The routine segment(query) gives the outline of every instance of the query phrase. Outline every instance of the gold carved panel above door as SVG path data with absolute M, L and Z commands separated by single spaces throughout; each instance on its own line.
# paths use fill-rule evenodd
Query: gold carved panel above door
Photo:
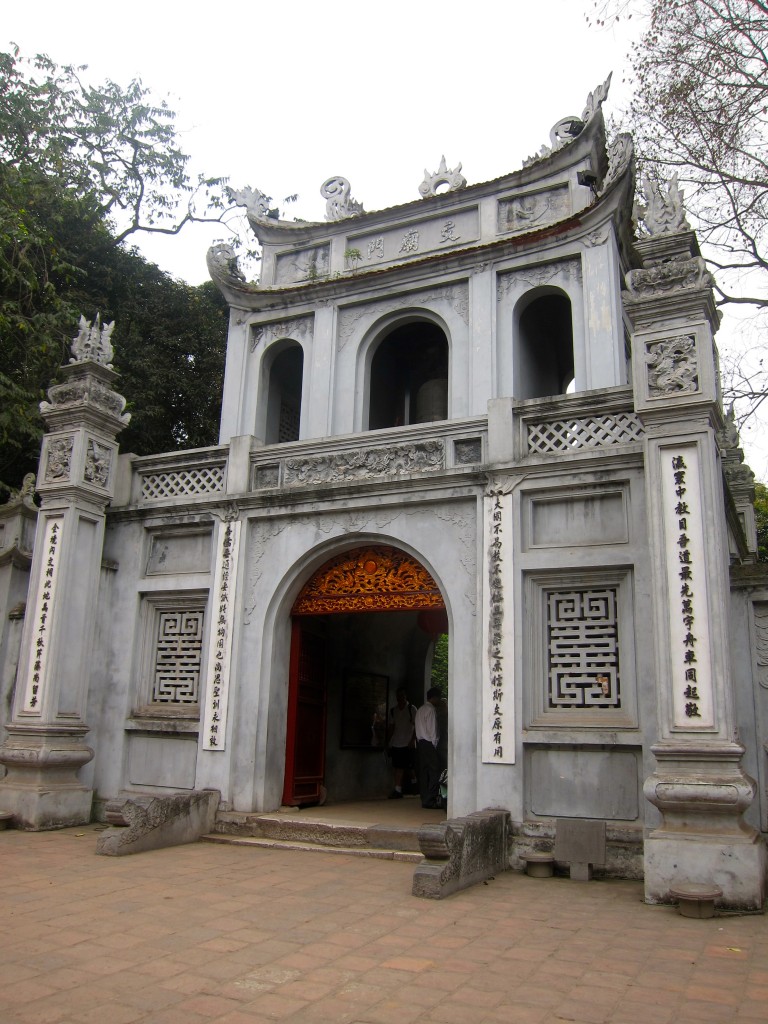
M 444 608 L 443 598 L 433 577 L 416 559 L 402 551 L 388 546 L 366 546 L 347 551 L 326 562 L 304 586 L 292 609 L 292 615 L 313 615 L 348 612 L 436 609 Z

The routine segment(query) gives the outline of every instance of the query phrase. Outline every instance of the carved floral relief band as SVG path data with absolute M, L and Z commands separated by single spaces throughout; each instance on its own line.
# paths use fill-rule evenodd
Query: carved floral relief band
M 667 575 L 674 727 L 678 730 L 713 728 L 715 724 L 709 641 L 708 607 L 705 568 L 704 530 L 701 508 L 698 451 L 696 445 L 680 445 L 661 449 L 662 494 Z
M 442 595 L 433 577 L 417 560 L 399 549 L 383 546 L 370 546 L 347 551 L 326 563 L 304 586 L 292 609 L 293 615 L 315 615 L 342 612 L 364 612 L 406 610 L 441 609 L 445 607 Z
M 660 295 L 679 290 L 699 289 L 713 287 L 714 280 L 706 267 L 704 260 L 699 256 L 686 260 L 676 260 L 647 268 L 630 270 L 625 278 L 630 300 Z
M 406 445 L 364 448 L 324 455 L 286 459 L 283 482 L 287 486 L 315 483 L 336 483 L 379 476 L 393 476 L 442 469 L 445 462 L 444 444 L 440 439 Z
M 24 691 L 23 710 L 25 714 L 40 715 L 44 688 L 47 681 L 47 668 L 53 618 L 52 611 L 55 602 L 63 527 L 63 516 L 51 516 L 46 522 L 43 540 L 43 558 L 40 570 L 40 586 L 37 597 L 34 615 L 32 620 L 34 632 L 30 647 L 30 659 Z
M 515 764 L 514 673 L 513 618 L 511 614 L 511 599 L 513 585 L 511 558 L 513 530 L 511 497 L 498 491 L 493 491 L 484 499 L 485 513 L 485 548 L 487 561 L 483 581 L 483 606 L 485 610 L 483 628 L 482 737 L 482 759 L 484 763 Z
M 203 728 L 203 750 L 224 750 L 226 746 L 226 727 L 234 617 L 234 603 L 241 524 L 239 520 L 218 523 L 216 567 L 212 592 L 208 645 L 206 684 L 206 703 Z
M 253 326 L 251 338 L 251 351 L 255 350 L 262 341 L 266 342 L 279 338 L 292 338 L 296 339 L 300 337 L 312 336 L 314 327 L 314 318 L 309 316 L 305 316 L 281 321 L 257 324 Z

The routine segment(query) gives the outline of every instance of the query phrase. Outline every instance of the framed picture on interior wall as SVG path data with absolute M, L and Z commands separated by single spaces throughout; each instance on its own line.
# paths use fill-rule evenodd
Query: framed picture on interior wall
M 384 751 L 386 744 L 386 720 L 388 704 L 389 676 L 362 671 L 349 671 L 344 678 L 340 740 L 340 747 L 346 748 L 366 749 Z

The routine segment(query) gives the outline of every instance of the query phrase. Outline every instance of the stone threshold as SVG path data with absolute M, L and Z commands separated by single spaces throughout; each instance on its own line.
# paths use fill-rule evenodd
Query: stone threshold
M 253 836 L 241 836 L 217 833 L 209 833 L 201 836 L 201 841 L 240 846 L 249 846 L 259 848 L 340 854 L 358 857 L 363 857 L 412 863 L 420 863 L 423 859 L 422 854 L 414 851 L 404 850 L 393 850 L 373 847 L 357 846 L 329 845 L 313 842 Z

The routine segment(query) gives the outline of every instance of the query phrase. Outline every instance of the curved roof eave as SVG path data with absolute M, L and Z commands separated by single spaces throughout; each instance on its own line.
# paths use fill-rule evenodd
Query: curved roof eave
M 321 235 L 353 232 L 357 233 L 364 227 L 373 231 L 378 218 L 391 219 L 393 215 L 406 216 L 418 210 L 438 212 L 471 198 L 478 198 L 502 188 L 527 187 L 567 170 L 594 154 L 602 165 L 605 161 L 605 129 L 602 109 L 598 109 L 577 137 L 550 155 L 537 160 L 527 166 L 499 177 L 427 198 L 418 198 L 405 203 L 359 214 L 336 221 L 295 222 L 278 219 L 247 217 L 258 240 L 263 244 L 285 244 L 314 242 Z M 592 169 L 601 179 L 605 168 L 601 166 Z
M 460 249 L 439 252 L 378 268 L 346 274 L 339 278 L 329 278 L 283 287 L 269 287 L 247 286 L 240 288 L 218 284 L 229 303 L 240 309 L 251 311 L 278 306 L 289 306 L 301 302 L 310 303 L 318 298 L 348 292 L 350 287 L 363 288 L 370 282 L 401 273 L 406 269 L 433 266 L 437 264 L 460 263 L 506 252 L 510 254 L 526 250 L 535 250 L 555 240 L 559 242 L 588 235 L 597 230 L 610 220 L 614 221 L 620 246 L 631 227 L 633 188 L 633 176 L 630 163 L 606 192 L 597 198 L 591 206 L 565 219 L 523 234 L 505 237 Z

